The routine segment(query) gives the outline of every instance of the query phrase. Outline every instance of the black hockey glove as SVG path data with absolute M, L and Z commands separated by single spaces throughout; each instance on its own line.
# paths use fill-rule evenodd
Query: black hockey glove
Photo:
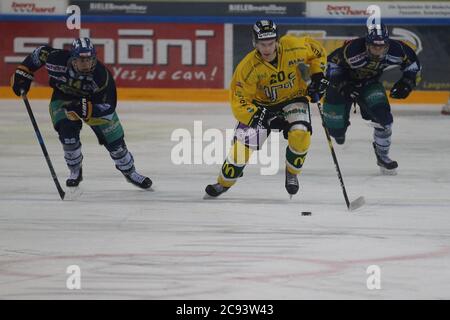
M 270 121 L 273 120 L 274 116 L 272 112 L 271 114 L 265 107 L 258 107 L 258 109 L 253 116 L 252 120 L 249 125 L 251 127 L 257 129 L 268 129 L 270 125 Z
M 404 77 L 397 81 L 391 89 L 390 93 L 390 97 L 392 98 L 399 99 L 405 99 L 410 93 L 415 85 L 414 81 L 412 79 L 405 77 Z
M 11 85 L 14 92 L 17 96 L 21 96 L 23 90 L 23 94 L 27 94 L 29 90 L 34 77 L 32 72 L 26 67 L 22 65 L 19 65 L 15 71 L 11 79 Z
M 361 86 L 362 85 L 355 85 L 354 83 L 348 82 L 350 83 L 346 83 L 339 91 L 342 96 L 346 99 L 353 101 L 357 100 L 360 94 Z
M 80 100 L 75 100 L 71 102 L 65 106 L 67 118 L 70 120 L 75 121 L 82 119 L 82 120 L 87 121 L 91 118 L 92 112 L 92 107 L 93 109 L 92 103 L 85 98 L 81 98 Z
M 324 94 L 329 84 L 329 82 L 325 77 L 323 73 L 319 72 L 312 75 L 311 76 L 311 81 L 307 88 L 307 95 L 311 98 L 311 102 L 315 103 L 319 101 Z

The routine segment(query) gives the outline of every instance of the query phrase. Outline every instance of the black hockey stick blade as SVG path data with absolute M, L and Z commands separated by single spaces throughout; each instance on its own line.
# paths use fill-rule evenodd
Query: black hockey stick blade
M 361 207 L 365 204 L 365 198 L 362 196 L 361 196 L 354 200 L 355 201 L 350 202 L 348 209 L 349 211 L 353 211 Z

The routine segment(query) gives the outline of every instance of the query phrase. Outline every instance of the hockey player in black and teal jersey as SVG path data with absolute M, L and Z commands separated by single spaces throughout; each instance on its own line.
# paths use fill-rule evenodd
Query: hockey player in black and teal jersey
M 70 51 L 43 46 L 37 48 L 18 66 L 11 79 L 13 91 L 19 96 L 28 92 L 33 79 L 33 73 L 45 65 L 49 78 L 49 84 L 53 89 L 49 109 L 54 128 L 59 133 L 59 139 L 62 144 L 66 163 L 71 173 L 65 183 L 69 187 L 77 187 L 83 178 L 82 169 L 83 156 L 81 150 L 80 133 L 83 122 L 90 126 L 97 137 L 100 144 L 105 146 L 114 162 L 116 167 L 125 177 L 127 181 L 143 189 L 151 188 L 152 182 L 149 178 L 138 173 L 135 168 L 133 156 L 128 150 L 124 140 L 124 132 L 116 112 L 117 99 L 115 82 L 109 70 L 97 59 L 95 49 L 89 38 L 79 38 L 74 41 Z
M 253 42 L 255 49 L 248 54 L 236 67 L 230 87 L 231 108 L 237 123 L 233 145 L 228 156 L 224 162 L 216 183 L 207 186 L 205 192 L 211 197 L 217 197 L 234 185 L 242 173 L 253 151 L 259 150 L 272 130 L 281 130 L 288 141 L 286 152 L 285 183 L 286 190 L 291 196 L 297 193 L 299 189 L 299 185 L 297 177 L 301 172 L 310 144 L 310 139 L 312 131 L 308 96 L 312 97 L 323 96 L 327 83 L 324 74 L 326 66 L 326 51 L 319 42 L 309 37 L 296 37 L 288 35 L 279 38 L 277 28 L 274 22 L 270 20 L 259 20 L 253 26 Z M 300 64 L 308 65 L 312 81 L 308 86 L 299 67 Z
M 400 41 L 390 39 L 388 29 L 384 24 L 369 26 L 367 36 L 348 41 L 341 47 L 332 52 L 328 57 L 327 79 L 331 82 L 325 95 L 323 106 L 325 122 L 331 136 L 333 136 L 338 144 L 344 144 L 346 131 L 350 124 L 349 117 L 351 106 L 356 102 L 360 107 L 362 118 L 368 121 L 374 127 L 373 140 L 373 145 L 378 165 L 383 174 L 395 174 L 398 163 L 389 157 L 391 141 L 393 118 L 385 89 L 379 79 L 385 69 L 391 66 L 399 66 L 404 75 L 395 83 L 390 92 L 390 98 L 405 99 L 415 87 L 418 81 L 421 68 L 418 58 L 412 48 Z

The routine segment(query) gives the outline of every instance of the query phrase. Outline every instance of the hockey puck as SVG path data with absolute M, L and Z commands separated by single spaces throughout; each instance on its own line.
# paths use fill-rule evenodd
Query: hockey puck
M 304 211 L 300 213 L 302 214 L 300 215 L 305 216 L 310 216 L 312 213 L 308 211 Z

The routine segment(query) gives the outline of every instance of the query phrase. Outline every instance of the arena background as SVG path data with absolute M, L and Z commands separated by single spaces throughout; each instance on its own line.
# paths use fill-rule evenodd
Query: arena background
M 144 2 L 32 0 L 0 0 L 0 215 L 0 300 L 131 299 L 176 300 L 170 307 L 140 304 L 151 317 L 161 308 L 162 319 L 170 319 L 185 299 L 202 300 L 202 306 L 214 300 L 247 299 L 271 301 L 278 309 L 271 319 L 290 319 L 306 310 L 294 300 L 335 299 L 423 299 L 450 300 L 450 116 L 441 115 L 441 107 L 448 102 L 450 3 L 442 1 L 400 2 L 300 2 L 274 1 Z M 422 82 L 408 99 L 392 101 L 394 124 L 391 155 L 399 164 L 398 176 L 380 175 L 372 145 L 373 131 L 354 109 L 350 115 L 351 123 L 344 145 L 328 143 L 316 103 L 311 106 L 313 132 L 307 159 L 300 181 L 300 193 L 290 200 L 285 188 L 285 149 L 287 142 L 275 131 L 245 170 L 244 176 L 228 193 L 212 201 L 202 199 L 206 185 L 215 182 L 231 142 L 236 122 L 229 106 L 227 88 L 235 65 L 251 48 L 250 29 L 257 18 L 274 18 L 282 33 L 309 34 L 321 40 L 330 52 L 344 40 L 364 34 L 366 20 L 365 11 L 369 4 L 378 4 L 394 38 L 403 40 L 415 49 L 423 65 Z M 141 191 L 128 184 L 88 126 L 84 126 L 80 138 L 83 145 L 83 181 L 79 191 L 64 187 L 67 197 L 61 201 L 40 148 L 44 141 L 59 181 L 63 184 L 68 174 L 62 146 L 48 114 L 50 93 L 45 70 L 39 70 L 28 98 L 41 133 L 37 141 L 23 100 L 13 94 L 8 81 L 18 63 L 37 46 L 48 43 L 56 47 L 69 47 L 74 37 L 91 36 L 99 50 L 99 58 L 109 66 L 119 85 L 118 113 L 138 171 L 152 178 L 154 192 Z M 348 211 L 329 147 L 334 146 L 350 201 L 364 195 L 367 203 L 356 211 Z M 80 30 L 66 29 L 66 7 L 77 3 L 82 12 Z M 40 307 L 35 303 L 27 309 L 11 304 L 15 313 L 30 310 L 36 318 Z M 397 69 L 385 74 L 386 88 L 396 79 Z M 276 304 L 293 299 L 291 313 Z M 102 316 L 109 309 L 117 315 L 118 303 L 111 308 L 101 308 Z M 262 169 L 277 169 L 277 174 L 262 174 Z M 44 303 L 46 317 L 54 310 Z M 76 284 L 76 266 L 82 274 Z M 182 315 L 178 319 L 204 318 Z M 319 308 L 325 310 L 336 313 L 337 308 Z M 124 308 L 128 318 L 133 308 Z M 403 313 L 412 307 L 398 309 Z M 246 318 L 235 314 L 234 319 Z
M 48 43 L 55 47 L 69 46 L 73 38 L 90 35 L 97 47 L 100 59 L 105 62 L 112 71 L 119 87 L 119 99 L 166 101 L 228 101 L 227 89 L 234 68 L 239 61 L 251 48 L 250 26 L 259 18 L 270 18 L 279 24 L 281 33 L 308 34 L 321 40 L 329 52 L 341 45 L 345 39 L 364 35 L 367 17 L 365 11 L 370 4 L 380 5 L 382 19 L 389 26 L 392 37 L 403 40 L 416 50 L 423 66 L 422 80 L 415 92 L 407 99 L 406 103 L 434 103 L 443 104 L 447 101 L 450 88 L 449 72 L 450 30 L 450 1 L 402 1 L 394 3 L 387 1 L 352 1 L 348 2 L 330 1 L 297 2 L 293 1 L 176 1 L 170 2 L 152 1 L 2 0 L 0 11 L 0 27 L 2 34 L 0 41 L 0 94 L 2 98 L 14 98 L 9 86 L 9 79 L 16 65 L 37 46 Z M 29 94 L 30 98 L 49 98 L 51 91 L 46 85 L 47 77 L 43 70 L 37 72 L 34 87 Z M 78 5 L 81 10 L 81 30 L 69 30 L 65 24 L 70 15 L 65 12 L 69 5 Z M 382 78 L 388 89 L 398 77 L 398 70 L 391 70 Z

